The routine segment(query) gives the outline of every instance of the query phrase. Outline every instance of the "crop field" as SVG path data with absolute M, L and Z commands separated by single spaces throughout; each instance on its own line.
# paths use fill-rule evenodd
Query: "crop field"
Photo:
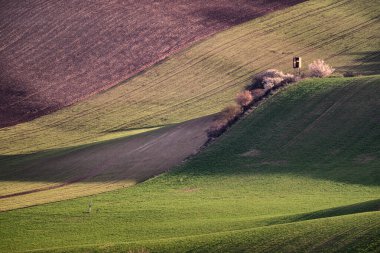
M 42 189 L 50 190 L 22 196 L 17 196 L 18 200 L 9 197 L 0 199 L 2 210 L 91 194 L 120 188 L 131 183 L 124 177 L 113 176 L 111 181 L 94 180 L 95 175 L 87 177 L 87 181 L 81 180 L 84 176 L 77 172 L 90 170 L 87 164 L 84 168 L 73 161 L 64 167 L 59 166 L 64 172 L 54 176 L 49 176 L 58 168 L 42 165 L 38 172 L 31 173 L 30 163 L 43 164 L 46 159 L 62 159 L 66 153 L 76 152 L 85 148 L 83 155 L 100 145 L 107 145 L 111 147 L 114 139 L 131 137 L 136 134 L 206 116 L 217 112 L 232 101 L 237 91 L 249 83 L 252 74 L 274 67 L 290 72 L 291 57 L 296 53 L 303 57 L 305 64 L 317 58 L 323 58 L 335 67 L 338 72 L 350 71 L 363 74 L 379 74 L 379 40 L 377 35 L 380 31 L 379 8 L 377 1 L 339 1 L 325 0 L 323 1 L 308 1 L 248 22 L 217 34 L 171 57 L 141 74 L 99 94 L 77 104 L 28 122 L 0 129 L 0 193 L 4 196 Z M 63 186 L 67 189 L 67 194 L 56 195 L 49 187 Z M 115 158 L 114 165 L 108 165 L 109 172 L 113 171 L 114 166 L 119 167 L 121 161 Z M 121 156 L 128 151 L 118 150 Z M 76 166 L 81 167 L 76 173 Z M 132 164 L 125 163 L 126 168 Z
M 62 2 L 49 0 L 15 1 L 1 0 L 0 5 L 0 87 L 0 127 L 12 125 L 50 113 L 115 85 L 188 45 L 224 29 L 270 12 L 301 2 L 301 0 L 277 1 L 254 1 L 238 0 L 232 2 L 228 0 L 206 1 L 196 0 L 132 1 L 83 1 L 73 0 Z
M 133 187 L 81 198 L 0 213 L 0 252 L 20 252 L 28 250 L 40 250 L 44 252 L 115 252 L 144 249 L 148 252 L 232 252 L 377 252 L 380 246 L 380 184 L 380 146 L 379 137 L 380 133 L 378 112 L 380 108 L 380 75 L 368 77 L 309 79 L 288 87 L 268 99 L 199 154 L 174 170 Z M 87 212 L 89 202 L 93 203 L 91 214 Z

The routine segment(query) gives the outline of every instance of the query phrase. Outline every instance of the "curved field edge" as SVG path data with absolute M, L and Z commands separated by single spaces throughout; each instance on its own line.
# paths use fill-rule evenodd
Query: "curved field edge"
M 276 225 L 272 225 L 264 227 L 223 232 L 187 237 L 127 243 L 116 243 L 113 245 L 92 245 L 40 250 L 27 251 L 30 252 L 123 252 L 235 252 L 342 252 L 346 253 L 353 252 L 360 252 L 375 253 L 380 246 L 380 224 L 379 220 L 380 216 L 380 212 L 373 212 L 334 217 Z
M 379 133 L 377 112 L 379 107 L 379 76 L 354 78 L 334 78 L 305 80 L 278 93 L 259 106 L 255 111 L 239 122 L 205 150 L 175 170 L 130 188 L 102 194 L 1 213 L 0 250 L 4 252 L 71 247 L 90 245 L 114 245 L 121 242 L 130 243 L 136 242 L 137 247 L 152 246 L 153 251 L 174 238 L 190 238 L 187 247 L 197 250 L 200 238 L 208 234 L 221 235 L 222 240 L 214 239 L 227 247 L 237 247 L 234 243 L 235 237 L 229 240 L 219 233 L 259 228 L 287 223 L 301 224 L 306 220 L 317 223 L 325 218 L 341 215 L 349 217 L 356 213 L 371 212 L 378 216 L 380 191 L 379 182 Z M 352 231 L 349 227 L 339 230 L 340 225 L 351 223 L 320 223 L 320 230 L 305 228 L 308 232 L 302 235 L 302 228 L 296 227 L 293 234 L 279 233 L 276 238 L 285 238 L 290 251 L 294 246 L 293 241 L 298 242 L 318 231 L 313 242 L 324 250 L 335 249 L 335 243 L 329 243 L 328 238 L 338 238 L 338 246 L 347 238 L 366 229 L 369 221 L 375 227 L 368 234 L 358 241 L 376 243 L 378 225 L 373 218 L 357 220 L 356 230 Z M 271 238 L 267 233 L 260 237 L 262 229 L 257 232 L 264 249 L 266 241 L 271 250 Z M 254 247 L 256 235 L 247 238 L 246 247 Z M 91 215 L 87 211 L 89 202 L 94 203 Z M 299 247 L 312 247 L 307 240 Z M 206 247 L 210 241 L 206 240 L 199 248 Z M 167 247 L 176 247 L 175 241 Z M 192 237 L 196 238 L 194 244 L 190 243 Z M 328 231 L 336 231 L 334 236 Z M 219 246 L 213 243 L 210 248 Z M 135 246 L 128 243 L 127 248 Z
M 33 156 L 25 157 L 26 161 L 17 161 L 11 165 L 2 167 L 0 174 L 0 212 L 13 209 L 25 207 L 100 193 L 130 186 L 148 179 L 165 172 L 183 161 L 190 156 L 196 154 L 208 139 L 206 132 L 214 117 L 204 117 L 176 125 L 128 137 L 91 145 L 87 145 L 73 149 L 68 149 L 41 155 L 37 158 Z
M 323 0 L 325 1 L 309 1 L 243 24 L 218 34 L 190 48 L 179 53 L 158 65 L 114 88 L 75 105 L 32 121 L 12 127 L 0 129 L 0 155 L 5 156 L 22 154 L 51 149 L 69 147 L 95 142 L 104 139 L 113 138 L 114 134 L 122 135 L 132 129 L 148 127 L 164 126 L 215 113 L 231 102 L 236 92 L 249 83 L 252 74 L 274 67 L 290 72 L 292 56 L 296 54 L 303 57 L 305 64 L 317 58 L 322 58 L 326 60 L 341 72 L 350 70 L 357 73 L 368 74 L 378 73 L 379 44 L 376 35 L 380 31 L 379 8 L 376 1 Z

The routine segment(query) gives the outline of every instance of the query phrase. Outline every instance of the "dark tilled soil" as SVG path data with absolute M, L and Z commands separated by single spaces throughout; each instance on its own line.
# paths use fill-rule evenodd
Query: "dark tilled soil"
M 196 41 L 219 31 L 278 9 L 302 2 L 302 0 L 284 1 L 254 0 L 218 0 L 212 1 L 194 0 L 190 1 L 184 0 L 142 0 L 86 1 L 78 0 L 56 1 L 50 0 L 12 1 L 0 0 L 0 127 L 8 126 L 32 119 L 59 109 L 114 85 L 134 75 L 176 51 Z

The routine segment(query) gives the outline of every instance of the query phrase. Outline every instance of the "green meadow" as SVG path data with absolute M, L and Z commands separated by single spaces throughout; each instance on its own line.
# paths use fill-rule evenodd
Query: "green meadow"
M 263 102 L 251 113 L 241 120 L 199 154 L 172 171 L 132 187 L 102 194 L 0 213 L 0 252 L 21 252 L 34 250 L 46 252 L 189 252 L 378 252 L 380 245 L 380 159 L 380 121 L 378 113 L 380 108 L 380 76 L 375 75 L 370 77 L 308 79 L 287 87 Z M 90 201 L 93 205 L 91 213 L 87 212 Z

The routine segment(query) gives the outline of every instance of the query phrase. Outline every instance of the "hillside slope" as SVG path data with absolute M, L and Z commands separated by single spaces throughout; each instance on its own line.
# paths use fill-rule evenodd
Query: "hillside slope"
M 305 64 L 321 57 L 340 71 L 350 70 L 364 74 L 379 73 L 379 56 L 380 48 L 379 38 L 375 35 L 380 32 L 379 7 L 377 1 L 322 0 L 324 1 L 309 1 L 243 24 L 216 35 L 176 55 L 136 77 L 106 92 L 100 94 L 78 104 L 32 121 L 12 127 L 0 129 L 0 155 L 14 155 L 86 144 L 125 134 L 137 128 L 163 126 L 216 113 L 233 100 L 235 93 L 250 82 L 251 76 L 255 73 L 273 67 L 291 72 L 291 60 L 294 54 L 302 55 Z
M 49 0 L 13 1 L 0 0 L 0 127 L 17 124 L 57 110 L 115 85 L 119 82 L 132 76 L 182 48 L 214 33 L 243 22 L 263 15 L 272 11 L 296 4 L 303 0 L 275 1 L 255 1 L 237 0 L 232 2 L 228 0 L 205 1 L 167 0 L 153 1 L 147 0 L 85 1 L 71 0 L 63 2 Z
M 351 70 L 359 73 L 370 74 L 378 73 L 380 45 L 377 34 L 380 30 L 379 7 L 376 1 L 339 1 L 326 0 L 322 1 L 309 1 L 238 26 L 216 35 L 176 55 L 136 77 L 107 91 L 78 104 L 26 123 L 11 127 L 0 129 L 0 189 L 1 195 L 33 190 L 61 184 L 78 177 L 72 164 L 63 168 L 61 173 L 55 177 L 36 177 L 36 172 L 45 169 L 44 175 L 50 174 L 57 169 L 46 170 L 50 166 L 43 166 L 33 173 L 18 170 L 27 166 L 32 162 L 41 163 L 41 159 L 54 159 L 62 153 L 79 149 L 87 145 L 102 145 L 109 140 L 127 136 L 216 113 L 230 103 L 239 89 L 249 83 L 252 74 L 271 67 L 289 70 L 292 56 L 297 53 L 303 57 L 305 64 L 316 58 L 324 58 L 339 71 Z M 64 197 L 84 195 L 113 189 L 123 186 L 114 182 L 110 184 L 96 184 L 87 191 L 79 190 Z M 24 203 L 28 205 L 36 202 L 27 200 L 20 202 L 16 201 L 7 203 L 17 204 Z M 55 201 L 57 197 L 43 197 L 44 202 Z M 114 165 L 106 168 L 113 172 Z M 122 166 L 129 167 L 130 163 L 126 162 Z M 11 207 L 3 204 L 3 210 Z M 126 151 L 120 150 L 120 157 Z
M 315 252 L 376 252 L 379 246 L 380 214 L 380 158 L 380 133 L 378 113 L 380 106 L 380 75 L 370 77 L 314 79 L 306 80 L 285 89 L 261 104 L 255 111 L 239 122 L 203 152 L 175 170 L 134 187 L 88 197 L 0 213 L 0 251 L 5 252 L 37 249 L 58 252 L 101 252 L 106 250 L 113 252 L 144 248 L 154 252 L 212 251 L 223 252 L 240 251 L 271 252 L 275 251 L 290 252 L 310 251 Z M 93 203 L 92 214 L 86 212 L 89 202 Z

